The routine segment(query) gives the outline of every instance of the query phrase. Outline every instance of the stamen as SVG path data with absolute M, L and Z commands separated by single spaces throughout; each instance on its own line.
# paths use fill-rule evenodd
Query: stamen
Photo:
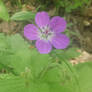
M 46 41 L 51 40 L 51 39 L 54 35 L 54 33 L 50 28 L 46 26 L 46 27 L 40 29 L 39 33 L 39 37 L 41 40 L 45 40 Z

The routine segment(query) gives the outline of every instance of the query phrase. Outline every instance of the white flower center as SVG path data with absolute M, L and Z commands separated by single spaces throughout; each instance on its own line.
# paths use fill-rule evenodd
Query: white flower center
M 42 40 L 46 40 L 44 41 L 52 40 L 50 39 L 54 36 L 54 32 L 47 26 L 45 27 L 40 29 L 39 32 L 39 38 Z

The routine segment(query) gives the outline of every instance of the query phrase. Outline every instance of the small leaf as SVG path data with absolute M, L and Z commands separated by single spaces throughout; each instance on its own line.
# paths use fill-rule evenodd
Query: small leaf
M 0 0 L 0 18 L 6 21 L 10 20 L 9 19 L 9 15 L 7 10 L 3 2 L 1 1 L 3 0 Z
M 28 11 L 20 11 L 22 12 L 18 12 L 14 14 L 11 18 L 11 20 L 19 20 L 20 21 L 25 20 L 29 20 L 34 19 L 35 15 L 36 14 Z

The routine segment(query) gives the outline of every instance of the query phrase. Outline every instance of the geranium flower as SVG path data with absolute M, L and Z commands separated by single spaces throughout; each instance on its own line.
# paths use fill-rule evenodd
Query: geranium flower
M 24 36 L 29 40 L 36 40 L 36 47 L 41 54 L 45 54 L 49 53 L 52 49 L 52 46 L 57 49 L 62 49 L 66 48 L 69 44 L 69 39 L 66 35 L 61 33 L 62 32 L 64 32 L 66 28 L 66 22 L 63 17 L 62 19 L 60 16 L 57 16 L 53 17 L 50 21 L 50 18 L 48 14 L 49 13 L 47 13 L 43 11 L 44 12 L 38 12 L 35 17 L 35 21 L 37 25 L 36 27 L 34 24 L 29 24 L 24 27 Z

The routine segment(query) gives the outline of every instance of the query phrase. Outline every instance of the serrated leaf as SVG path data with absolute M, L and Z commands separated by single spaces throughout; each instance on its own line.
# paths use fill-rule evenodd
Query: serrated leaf
M 22 12 L 18 12 L 14 14 L 11 18 L 11 20 L 20 20 L 18 21 L 23 20 L 29 20 L 34 19 L 35 15 L 34 13 L 27 11 L 20 11 Z
M 26 68 L 30 68 L 31 67 L 30 62 L 31 64 L 31 51 L 27 49 L 25 50 L 21 51 L 23 50 L 19 51 L 18 51 L 12 55 L 8 56 L 8 60 L 9 64 L 8 66 L 10 66 L 14 71 L 14 72 L 19 74 L 19 73 L 23 72 Z M 26 55 L 25 56 L 25 54 L 26 54 Z
M 30 59 L 31 56 L 30 55 L 29 44 L 26 42 L 24 40 L 19 34 L 8 36 L 3 35 L 5 34 L 0 34 L 1 35 L 0 38 L 0 43 L 1 41 L 0 47 L 1 51 L 0 49 L 0 63 L 5 69 L 7 66 L 8 70 L 10 67 L 11 71 L 13 70 L 18 73 L 19 73 L 25 70 L 26 67 L 29 67 L 26 65 L 29 65 L 28 61 L 29 63 Z M 25 54 L 26 52 L 26 56 Z M 18 67 L 19 66 L 21 67 Z
M 6 21 L 10 20 L 9 19 L 9 15 L 7 10 L 2 0 L 0 0 L 0 18 Z
M 26 92 L 24 91 L 25 89 L 25 85 L 23 79 L 19 77 L 16 77 L 8 75 L 8 77 L 7 75 L 8 79 L 4 79 L 0 80 L 0 91 L 5 92 L 24 92 L 22 91 Z
M 28 49 L 30 45 L 23 39 L 23 37 L 18 34 L 14 35 L 8 36 L 7 37 L 6 39 L 9 44 L 10 44 L 11 50 L 16 51 L 14 52 L 21 50 Z
M 12 54 L 12 51 L 10 50 L 8 42 L 5 40 L 7 39 L 5 35 L 2 33 L 0 35 L 0 63 L 1 69 L 4 68 L 4 69 L 9 68 L 7 66 L 8 62 L 6 62 L 8 58 L 9 57 L 7 56 Z
M 74 48 L 74 47 L 70 48 L 66 50 L 55 50 L 55 52 L 54 53 L 55 55 L 57 54 L 58 55 L 61 57 L 61 62 L 62 60 L 69 60 L 73 58 L 78 57 L 81 54 L 79 52 L 77 52 L 78 48 Z M 55 54 L 55 53 L 57 53 Z

